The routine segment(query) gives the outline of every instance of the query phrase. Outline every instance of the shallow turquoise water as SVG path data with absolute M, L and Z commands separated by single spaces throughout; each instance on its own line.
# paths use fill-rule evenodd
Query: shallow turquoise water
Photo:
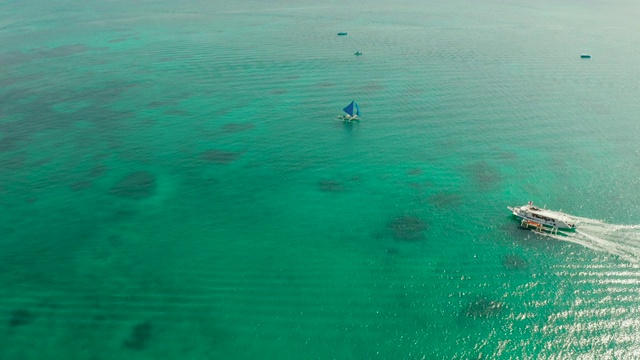
M 539 358 L 636 358 L 640 350 L 638 303 L 640 232 L 590 221 L 586 236 L 543 237 L 518 229 L 505 206 L 533 202 L 611 224 L 638 224 L 640 76 L 637 41 L 639 7 L 632 2 L 540 3 L 485 1 L 476 4 L 423 2 L 344 4 L 233 2 L 29 2 L 0 1 L 0 187 L 0 286 L 0 325 L 7 332 L 0 339 L 1 359 L 122 359 Z M 352 98 L 360 103 L 364 120 L 350 125 L 334 120 Z M 578 58 L 582 52 L 593 54 L 589 61 Z

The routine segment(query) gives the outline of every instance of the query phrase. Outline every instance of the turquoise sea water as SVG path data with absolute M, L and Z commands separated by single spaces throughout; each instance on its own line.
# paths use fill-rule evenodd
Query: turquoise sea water
M 640 179 L 640 46 L 640 5 L 630 1 L 502 2 L 371 1 L 356 3 L 297 1 L 35 1 L 0 1 L 0 332 L 0 359 L 313 359 L 638 358 L 640 354 L 640 228 L 638 184 Z M 550 238 L 519 229 L 505 207 L 531 201 L 586 218 L 579 233 Z M 361 105 L 363 121 L 345 124 L 335 118 L 353 98 Z

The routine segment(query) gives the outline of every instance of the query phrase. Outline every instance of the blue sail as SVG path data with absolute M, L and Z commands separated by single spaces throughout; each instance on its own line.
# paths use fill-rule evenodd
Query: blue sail
M 348 106 L 343 109 L 344 112 L 351 116 L 354 116 L 354 113 L 359 116 L 360 114 L 359 107 L 357 103 L 354 102 L 356 101 L 352 101 Z

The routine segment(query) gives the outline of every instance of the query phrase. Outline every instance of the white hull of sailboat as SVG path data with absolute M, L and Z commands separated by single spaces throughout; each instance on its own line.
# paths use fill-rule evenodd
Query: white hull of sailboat
M 348 115 L 343 115 L 345 116 L 339 116 L 339 120 L 340 119 L 344 121 L 358 121 L 361 119 L 356 115 L 352 116 Z

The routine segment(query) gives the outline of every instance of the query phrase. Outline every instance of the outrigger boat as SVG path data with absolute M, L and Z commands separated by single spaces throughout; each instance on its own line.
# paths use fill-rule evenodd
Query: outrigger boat
M 532 228 L 539 231 L 546 231 L 557 234 L 558 230 L 575 230 L 575 229 L 579 221 L 561 212 L 549 210 L 545 208 L 540 208 L 536 206 L 530 201 L 527 205 L 516 207 L 507 207 L 513 214 L 515 216 L 522 219 L 521 223 L 521 227 L 526 228 Z
M 353 101 L 342 110 L 347 114 L 345 115 L 339 116 L 339 118 L 345 121 L 359 121 L 360 111 L 358 104 L 354 101 Z

